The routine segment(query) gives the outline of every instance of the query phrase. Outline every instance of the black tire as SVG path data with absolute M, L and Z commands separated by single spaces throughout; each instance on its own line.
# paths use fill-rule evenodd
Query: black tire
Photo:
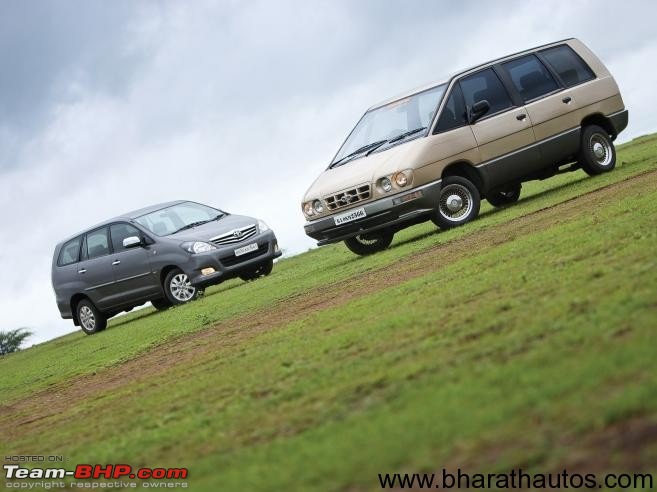
M 383 230 L 361 235 L 359 235 L 346 239 L 344 242 L 348 249 L 357 255 L 364 256 L 385 250 L 389 247 L 394 237 L 394 233 L 387 230 Z
M 191 285 L 189 278 L 182 270 L 175 268 L 168 272 L 165 278 L 163 287 L 167 300 L 173 305 L 184 304 L 197 298 L 199 294 L 199 289 Z
M 601 127 L 594 125 L 589 125 L 583 129 L 581 137 L 580 150 L 578 156 L 578 161 L 582 169 L 590 176 L 597 175 L 614 170 L 616 162 L 616 150 L 612 140 L 608 133 Z
M 469 180 L 460 176 L 449 176 L 443 179 L 438 205 L 432 216 L 432 221 L 440 228 L 444 230 L 462 225 L 474 219 L 478 216 L 480 208 L 480 195 L 476 186 Z M 448 199 L 453 201 L 448 203 Z
M 240 278 L 245 281 L 252 281 L 264 276 L 268 276 L 272 272 L 273 268 L 273 260 L 271 259 L 259 264 L 254 267 L 239 274 Z
M 87 299 L 84 299 L 76 304 L 76 313 L 77 319 L 83 332 L 89 335 L 102 331 L 107 327 L 107 317 L 95 307 L 91 301 Z
M 151 301 L 152 306 L 156 309 L 156 310 L 161 311 L 169 309 L 172 305 L 170 301 L 166 298 L 162 298 L 160 299 L 156 299 Z
M 490 204 L 496 207 L 501 207 L 512 204 L 517 202 L 520 196 L 522 187 L 521 184 L 515 184 L 502 189 L 493 190 L 486 195 L 486 198 Z

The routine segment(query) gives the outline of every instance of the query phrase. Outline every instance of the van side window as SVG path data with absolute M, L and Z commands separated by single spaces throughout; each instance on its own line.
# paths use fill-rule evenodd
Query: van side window
M 129 224 L 123 223 L 118 223 L 110 225 L 110 233 L 112 245 L 114 253 L 120 252 L 125 250 L 126 248 L 123 247 L 123 240 L 129 237 L 135 236 L 140 237 L 142 236 L 142 232 L 135 227 Z
M 567 45 L 563 45 L 547 49 L 540 52 L 550 65 L 558 74 L 567 88 L 594 79 L 595 75 L 585 62 Z
M 79 261 L 80 248 L 81 238 L 79 237 L 69 241 L 63 245 L 59 255 L 58 262 L 57 261 L 58 266 L 62 266 L 69 265 L 75 263 Z
M 469 108 L 477 102 L 484 100 L 488 101 L 490 108 L 487 114 L 493 114 L 512 107 L 512 102 L 509 95 L 493 69 L 489 68 L 461 79 L 460 83 L 466 105 Z
M 434 134 L 442 132 L 463 126 L 467 123 L 467 114 L 462 92 L 458 83 L 453 86 L 452 91 L 447 99 L 437 123 Z
M 559 88 L 551 74 L 535 55 L 528 55 L 502 64 L 502 66 L 508 73 L 513 83 L 525 102 L 538 98 L 554 91 Z
M 89 233 L 86 236 L 88 259 L 92 259 L 109 254 L 109 246 L 107 232 L 107 228 L 103 228 Z

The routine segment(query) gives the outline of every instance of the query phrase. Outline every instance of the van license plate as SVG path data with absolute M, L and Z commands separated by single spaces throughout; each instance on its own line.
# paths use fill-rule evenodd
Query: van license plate
M 366 213 L 363 207 L 343 214 L 334 217 L 334 221 L 336 226 L 366 217 Z
M 258 245 L 257 243 L 254 243 L 238 248 L 234 250 L 234 252 L 235 256 L 240 256 L 257 250 L 258 249 Z

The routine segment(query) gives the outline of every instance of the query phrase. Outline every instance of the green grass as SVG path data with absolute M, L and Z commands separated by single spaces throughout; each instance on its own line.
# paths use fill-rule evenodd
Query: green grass
M 193 490 L 323 490 L 377 489 L 377 473 L 403 471 L 436 471 L 445 466 L 504 472 L 516 467 L 543 472 L 558 470 L 582 457 L 593 457 L 588 466 L 606 471 L 628 471 L 627 449 L 612 442 L 603 450 L 590 438 L 632 418 L 657 422 L 657 379 L 654 330 L 657 319 L 657 194 L 654 181 L 623 192 L 589 210 L 547 224 L 544 228 L 502 244 L 483 247 L 470 256 L 432 269 L 416 278 L 360 296 L 258 334 L 231 337 L 231 343 L 216 343 L 189 362 L 113 391 L 100 391 L 10 438 L 2 450 L 7 454 L 64 454 L 71 462 L 125 462 L 137 466 L 189 466 Z M 280 262 L 271 277 L 248 285 L 233 281 L 211 290 L 202 301 L 154 316 L 149 309 L 115 321 L 106 332 L 89 338 L 76 333 L 0 360 L 0 390 L 4 401 L 15 401 L 50 385 L 121 362 L 168 340 L 259 309 L 264 313 L 278 301 L 381 267 L 394 268 L 396 263 L 436 244 L 479 232 L 656 167 L 657 137 L 645 137 L 620 148 L 618 170 L 592 180 L 578 173 L 526 185 L 519 205 L 491 213 L 485 206 L 481 220 L 449 233 L 432 233 L 434 226 L 420 225 L 399 234 L 392 249 L 369 258 L 354 258 L 341 245 L 323 248 Z M 656 471 L 657 442 L 632 453 L 632 464 Z M 0 428 L 17 416 L 0 415 Z M 595 460 L 602 453 L 609 461 Z

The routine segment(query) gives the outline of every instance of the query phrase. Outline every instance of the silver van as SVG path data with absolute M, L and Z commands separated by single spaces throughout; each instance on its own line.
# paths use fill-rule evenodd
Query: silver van
M 514 54 L 464 70 L 440 81 L 384 101 L 367 110 L 345 141 L 326 170 L 320 174 L 307 191 L 300 206 L 306 219 L 305 232 L 321 245 L 343 241 L 354 254 L 365 255 L 387 248 L 398 230 L 429 219 L 442 229 L 460 226 L 477 217 L 481 199 L 485 198 L 494 206 L 508 205 L 518 201 L 523 181 L 548 178 L 558 173 L 582 169 L 591 176 L 614 170 L 616 156 L 613 141 L 628 124 L 628 113 L 614 78 L 599 58 L 578 39 L 567 39 Z
M 90 228 L 58 244 L 55 249 L 52 265 L 52 283 L 61 317 L 70 319 L 86 333 L 91 334 L 105 329 L 108 318 L 149 301 L 159 310 L 194 300 L 205 287 L 236 277 L 249 281 L 271 273 L 274 259 L 281 255 L 275 234 L 263 221 L 248 217 L 230 214 L 218 209 L 190 201 L 176 201 L 156 205 L 121 215 Z

